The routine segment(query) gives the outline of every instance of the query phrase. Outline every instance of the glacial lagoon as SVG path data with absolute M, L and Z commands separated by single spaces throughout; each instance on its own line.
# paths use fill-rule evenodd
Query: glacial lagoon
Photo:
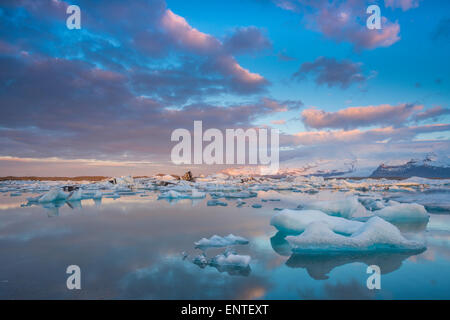
M 276 181 L 252 183 L 206 181 L 202 184 L 175 183 L 165 187 L 156 187 L 154 181 L 141 182 L 128 191 L 123 187 L 89 184 L 81 187 L 83 196 L 79 200 L 68 201 L 63 199 L 42 203 L 33 200 L 55 188 L 59 188 L 63 183 L 2 182 L 0 188 L 0 299 L 9 299 L 450 299 L 450 233 L 449 186 L 446 182 L 422 181 L 407 183 L 384 181 L 321 181 L 307 182 L 280 182 Z M 276 229 L 271 223 L 273 216 L 287 209 L 300 211 L 320 202 L 333 209 L 330 215 L 346 215 L 360 205 L 371 215 L 373 207 L 383 203 L 387 205 L 391 203 L 415 203 L 423 205 L 429 217 L 422 221 L 403 219 L 392 222 L 406 239 L 423 243 L 424 249 L 411 251 L 333 252 L 314 254 L 293 253 L 284 233 Z M 222 247 L 196 248 L 195 242 L 215 236 L 225 237 L 231 234 L 249 241 L 244 243 Z M 247 266 L 214 264 L 207 262 L 226 251 L 238 256 L 251 258 Z M 366 285 L 368 265 L 378 265 L 381 270 L 381 290 L 369 290 Z M 66 267 L 77 264 L 81 270 L 81 290 L 68 290 Z M 363 223 L 367 220 L 367 215 L 346 218 Z M 181 196 L 194 187 L 197 198 Z M 92 196 L 101 189 L 102 198 Z M 198 263 L 203 252 L 206 263 Z M 357 200 L 356 206 L 350 199 Z

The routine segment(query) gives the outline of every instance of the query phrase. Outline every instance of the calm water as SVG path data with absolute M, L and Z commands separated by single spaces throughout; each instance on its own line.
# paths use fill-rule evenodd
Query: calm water
M 156 199 L 156 195 L 149 192 L 146 197 L 136 195 L 115 199 L 102 199 L 101 203 L 88 200 L 69 205 L 62 203 L 60 208 L 45 208 L 41 206 L 20 207 L 26 202 L 25 196 L 11 197 L 9 193 L 0 194 L 0 299 L 7 299 L 220 299 L 450 299 L 450 214 L 444 211 L 432 215 L 427 225 L 401 225 L 401 229 L 407 237 L 425 238 L 428 250 L 415 255 L 397 254 L 321 256 L 313 258 L 291 256 L 284 240 L 269 223 L 275 207 L 295 208 L 301 195 L 290 192 L 276 192 L 281 202 L 261 202 L 261 198 L 246 200 L 247 204 L 238 208 L 235 201 L 228 201 L 228 207 L 208 207 L 205 200 L 183 200 L 172 202 Z M 224 236 L 230 233 L 248 238 L 251 244 L 235 247 L 236 253 L 251 255 L 251 271 L 220 270 L 209 266 L 203 269 L 181 256 L 184 251 L 192 257 L 201 252 L 193 247 L 196 240 L 216 234 Z M 382 271 L 381 290 L 371 291 L 366 288 L 366 267 L 372 264 L 380 265 Z M 82 289 L 70 291 L 66 287 L 66 268 L 70 265 L 80 265 L 82 277 Z M 222 250 L 207 250 L 208 258 L 218 254 Z M 254 203 L 261 203 L 264 208 L 257 209 L 250 207 Z M 312 197 L 331 197 L 331 194 L 320 194 Z M 448 199 L 448 194 L 433 196 Z

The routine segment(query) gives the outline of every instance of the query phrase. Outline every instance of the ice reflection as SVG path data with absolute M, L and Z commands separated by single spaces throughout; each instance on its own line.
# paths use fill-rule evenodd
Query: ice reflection
M 417 255 L 425 251 L 426 250 L 417 250 L 419 251 L 404 253 L 373 253 L 369 254 L 357 253 L 348 253 L 328 255 L 306 255 L 294 254 L 286 261 L 286 265 L 291 268 L 304 268 L 313 279 L 318 280 L 324 280 L 329 278 L 328 275 L 334 268 L 348 264 L 357 262 L 364 263 L 368 265 L 379 265 L 382 274 L 388 274 L 400 268 L 402 264 L 402 262 L 412 256 Z

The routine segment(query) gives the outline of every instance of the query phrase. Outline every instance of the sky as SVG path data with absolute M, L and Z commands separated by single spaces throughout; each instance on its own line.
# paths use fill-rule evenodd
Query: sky
M 199 173 L 217 171 L 221 166 L 178 166 L 172 163 L 170 153 L 176 143 L 171 141 L 171 133 L 178 128 L 193 130 L 194 120 L 201 120 L 206 128 L 274 128 L 280 130 L 280 159 L 282 167 L 293 168 L 321 162 L 337 167 L 351 162 L 362 168 L 377 166 L 381 163 L 399 163 L 433 153 L 448 160 L 450 145 L 450 2 L 430 0 L 268 0 L 212 1 L 146 0 L 120 1 L 2 0 L 0 9 L 0 176 L 148 175 L 158 173 L 181 173 L 189 169 Z M 374 3 L 381 8 L 381 30 L 368 30 L 366 8 Z M 67 29 L 68 5 L 78 5 L 81 11 L 81 29 Z

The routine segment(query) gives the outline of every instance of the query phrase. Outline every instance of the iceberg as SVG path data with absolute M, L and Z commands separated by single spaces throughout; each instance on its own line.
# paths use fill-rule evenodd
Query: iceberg
M 171 190 L 160 194 L 158 197 L 158 199 L 180 199 L 187 198 L 187 195 L 181 193 L 176 191 Z
M 224 194 L 225 198 L 241 198 L 239 199 L 245 198 L 249 198 L 256 197 L 257 195 L 257 193 L 247 191 L 243 191 L 241 192 L 237 192 L 226 194 Z
M 229 236 L 223 237 L 217 235 L 213 235 L 210 239 L 204 238 L 203 238 L 195 243 L 195 248 L 206 249 L 206 248 L 217 247 L 223 247 L 235 245 L 245 245 L 249 243 L 249 241 L 245 238 L 231 234 L 227 235 Z
M 295 210 L 285 209 L 272 217 L 270 224 L 282 232 L 288 234 L 298 234 L 303 232 L 312 222 L 324 222 L 330 227 L 333 232 L 349 235 L 357 231 L 364 223 L 362 222 L 349 220 L 339 217 L 330 216 L 323 212 L 318 210 Z
M 338 216 L 346 218 L 359 217 L 367 216 L 367 211 L 365 207 L 359 202 L 357 197 L 346 197 L 348 198 L 336 200 L 318 201 L 313 202 L 304 204 L 302 208 L 307 209 L 319 210 L 333 216 Z
M 206 197 L 206 194 L 202 192 L 200 192 L 196 189 L 193 189 L 191 193 L 191 197 L 189 198 L 194 199 L 201 199 Z
M 211 200 L 207 201 L 207 206 L 227 206 L 228 204 L 224 202 L 219 201 L 214 199 L 215 200 Z
M 345 236 L 334 232 L 329 224 L 323 221 L 317 221 L 309 224 L 303 233 L 297 236 L 287 236 L 286 239 L 290 245 L 294 253 L 308 253 L 355 252 L 362 252 L 399 251 L 414 251 L 424 249 L 425 245 L 423 243 L 407 239 L 403 237 L 397 227 L 378 217 L 372 217 L 357 230 L 349 236 Z
M 389 201 L 389 203 L 394 205 L 387 206 L 382 209 L 374 211 L 373 214 L 384 219 L 391 222 L 412 221 L 426 221 L 429 219 L 429 215 L 427 211 L 424 206 L 414 203 L 398 203 L 393 201 Z
M 67 196 L 66 200 L 69 201 L 79 201 L 81 200 L 83 196 L 81 188 L 77 190 L 73 191 Z
M 43 203 L 52 202 L 59 200 L 64 200 L 67 198 L 67 194 L 62 191 L 58 189 L 52 189 L 45 194 L 41 196 L 38 200 L 39 203 Z
M 98 190 L 94 193 L 93 198 L 94 199 L 101 199 L 102 197 L 103 196 L 101 191 L 99 190 Z

